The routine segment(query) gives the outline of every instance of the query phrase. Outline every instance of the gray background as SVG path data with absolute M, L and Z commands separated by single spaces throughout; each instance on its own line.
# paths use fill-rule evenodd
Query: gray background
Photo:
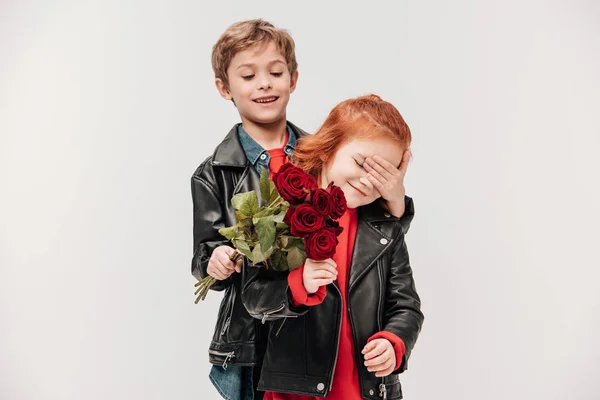
M 239 118 L 233 106 L 217 96 L 210 64 L 210 49 L 222 31 L 235 20 L 262 17 L 290 31 L 296 40 L 301 80 L 288 108 L 288 119 L 313 132 L 338 101 L 373 91 L 395 104 L 414 131 L 413 158 L 406 184 L 418 211 L 407 240 L 426 319 L 408 370 L 402 377 L 406 399 L 599 399 L 600 346 L 597 341 L 600 325 L 598 230 L 599 215 L 598 164 L 600 91 L 600 5 L 595 1 L 563 1 L 297 2 L 267 1 L 206 3 L 198 1 L 1 1 L 0 14 L 0 399 L 218 399 L 207 378 L 207 351 L 221 294 L 211 293 L 205 303 L 195 306 L 190 263 L 192 252 L 192 214 L 189 177 Z

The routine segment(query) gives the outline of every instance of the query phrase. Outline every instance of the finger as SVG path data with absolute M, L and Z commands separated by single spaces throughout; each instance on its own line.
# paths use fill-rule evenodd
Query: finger
M 363 364 L 368 367 L 383 364 L 389 360 L 391 358 L 392 354 L 389 348 L 381 354 L 380 355 L 368 360 Z
M 309 276 L 310 279 L 329 279 L 333 280 L 337 279 L 337 274 L 331 273 L 330 271 L 318 270 L 320 271 L 316 271 Z
M 241 272 L 242 263 L 243 263 L 242 259 L 241 259 L 237 261 L 235 267 L 235 271 L 239 273 Z
M 384 371 L 390 368 L 391 366 L 391 360 L 387 359 L 387 360 L 380 364 L 375 365 L 367 368 L 369 372 L 377 372 Z
M 380 196 L 388 195 L 385 186 L 378 178 L 374 176 L 369 173 L 367 177 L 372 183 L 374 187 L 374 190 L 376 190 Z
M 230 260 L 228 255 L 224 253 L 220 253 L 216 255 L 216 261 L 224 268 L 223 273 L 227 272 L 232 271 L 235 269 L 235 264 Z
M 381 342 L 377 343 L 377 344 L 374 349 L 365 354 L 365 360 L 368 360 L 378 356 L 383 353 L 385 350 L 384 346 Z
M 361 352 L 363 354 L 365 354 L 369 352 L 375 348 L 377 343 L 376 341 L 371 341 L 366 344 Z
M 330 279 L 314 279 L 310 281 L 319 286 L 325 286 L 330 284 L 333 283 L 334 280 Z
M 320 271 L 326 271 L 336 276 L 337 276 L 338 272 L 337 268 L 334 267 L 328 264 L 319 264 L 314 270 L 315 272 Z
M 207 269 L 208 274 L 219 280 L 225 280 L 226 278 L 226 276 L 220 271 L 216 268 L 212 266 L 209 266 Z
M 399 175 L 400 173 L 399 169 L 388 161 L 381 157 L 374 154 L 373 158 L 368 158 L 366 161 L 368 165 L 373 169 L 379 173 L 388 180 L 395 176 Z
M 394 368 L 394 365 L 393 365 L 387 369 L 383 371 L 378 372 L 375 374 L 377 378 L 378 377 L 384 377 L 389 375 L 393 372 Z
M 323 260 L 317 260 L 309 259 L 312 263 L 317 264 L 328 264 L 335 268 L 337 268 L 337 264 L 330 258 Z

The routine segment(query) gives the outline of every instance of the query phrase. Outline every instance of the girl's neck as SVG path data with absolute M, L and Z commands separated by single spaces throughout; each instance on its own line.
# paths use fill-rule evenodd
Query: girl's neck
M 276 148 L 280 148 L 285 145 L 286 131 L 286 119 L 284 118 L 270 124 L 259 124 L 244 118 L 242 118 L 242 127 L 254 140 L 266 150 L 270 150 Z

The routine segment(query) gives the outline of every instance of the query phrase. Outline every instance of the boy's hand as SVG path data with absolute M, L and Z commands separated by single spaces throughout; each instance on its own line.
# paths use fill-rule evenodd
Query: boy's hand
M 321 261 L 312 260 L 307 258 L 304 265 L 303 276 L 303 284 L 308 294 L 313 294 L 317 292 L 320 286 L 328 285 L 337 279 L 338 272 L 336 263 L 331 258 Z
M 404 180 L 407 170 L 411 154 L 409 149 L 403 153 L 402 161 L 398 169 L 392 164 L 381 157 L 376 155 L 372 158 L 366 158 L 363 164 L 364 169 L 368 172 L 367 179 L 380 194 L 385 201 L 389 212 L 398 218 L 402 216 L 405 208 L 404 199 L 405 193 Z
M 392 373 L 396 364 L 396 355 L 391 342 L 386 339 L 379 338 L 381 339 L 375 339 L 366 344 L 362 351 L 364 355 L 365 363 L 369 372 L 375 372 L 376 377 L 383 377 Z
M 235 250 L 234 248 L 223 245 L 216 247 L 212 254 L 207 267 L 207 273 L 211 276 L 219 280 L 225 280 L 234 272 L 241 272 L 242 259 L 238 260 L 235 264 L 229 259 Z

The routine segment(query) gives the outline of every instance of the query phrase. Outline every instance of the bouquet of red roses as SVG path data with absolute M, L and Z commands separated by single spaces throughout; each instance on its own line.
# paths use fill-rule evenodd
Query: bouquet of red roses
M 318 188 L 316 179 L 291 163 L 285 163 L 270 181 L 267 171 L 263 169 L 260 180 L 261 206 L 256 191 L 237 194 L 231 200 L 236 212 L 236 225 L 220 229 L 219 233 L 231 241 L 236 250 L 230 260 L 234 262 L 240 257 L 246 256 L 253 265 L 263 264 L 267 268 L 282 271 L 293 270 L 303 265 L 307 257 L 316 260 L 323 260 L 333 257 L 342 229 L 337 221 L 345 212 L 347 207 L 343 191 L 332 183 L 326 189 Z M 200 299 L 204 300 L 209 289 L 217 280 L 209 276 L 196 283 L 197 303 Z

